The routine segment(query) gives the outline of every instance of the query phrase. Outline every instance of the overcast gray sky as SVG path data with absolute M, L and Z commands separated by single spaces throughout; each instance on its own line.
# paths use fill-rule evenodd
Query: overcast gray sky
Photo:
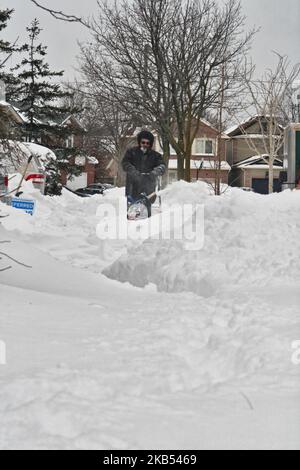
M 241 0 L 249 28 L 254 25 L 261 28 L 253 44 L 252 56 L 260 71 L 273 63 L 272 49 L 282 54 L 287 54 L 294 63 L 300 61 L 300 0 Z M 29 0 L 1 0 L 1 8 L 7 7 L 15 9 L 14 17 L 6 31 L 6 35 L 10 40 L 20 36 L 21 41 L 26 38 L 26 27 L 34 17 L 39 18 L 43 31 L 41 39 L 48 47 L 48 60 L 52 68 L 66 70 L 65 78 L 72 80 L 76 74 L 75 70 L 77 61 L 78 49 L 77 41 L 88 40 L 89 35 L 87 30 L 81 26 L 58 21 L 39 9 Z M 88 16 L 97 12 L 97 0 L 39 0 L 46 6 L 80 16 Z

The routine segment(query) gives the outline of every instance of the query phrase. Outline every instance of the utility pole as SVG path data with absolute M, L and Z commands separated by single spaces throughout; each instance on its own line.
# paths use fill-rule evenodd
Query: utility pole
M 221 185 L 222 163 L 221 144 L 222 140 L 223 126 L 223 112 L 225 96 L 225 90 L 224 92 L 225 84 L 225 64 L 223 64 L 221 74 L 221 91 L 220 100 L 219 117 L 219 121 L 217 141 L 217 155 L 215 179 L 215 194 L 220 196 L 221 192 Z
M 293 93 L 292 100 L 292 108 L 293 120 L 296 124 L 300 122 L 300 80 L 295 80 L 292 86 Z

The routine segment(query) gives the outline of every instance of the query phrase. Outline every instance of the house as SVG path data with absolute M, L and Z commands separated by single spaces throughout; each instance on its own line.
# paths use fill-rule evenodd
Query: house
M 5 99 L 0 99 L 0 138 L 5 138 L 12 139 L 20 137 L 21 133 L 20 130 L 24 122 L 22 118 L 19 114 L 10 103 L 6 102 Z
M 114 141 L 114 136 L 111 135 L 111 130 L 104 126 L 93 123 L 88 130 L 85 136 L 85 144 L 84 146 L 89 155 L 93 155 L 98 160 L 98 164 L 96 168 L 96 178 L 97 182 L 103 183 L 116 184 L 118 169 L 117 159 L 114 156 L 116 152 Z
M 53 122 L 53 126 L 64 128 L 67 127 L 70 131 L 66 138 L 61 137 L 55 133 L 51 134 L 50 132 L 40 134 L 35 136 L 35 143 L 52 150 L 58 159 L 63 159 L 67 160 L 72 164 L 77 164 L 82 167 L 82 174 L 78 177 L 69 180 L 66 172 L 62 172 L 62 184 L 66 185 L 72 189 L 77 189 L 93 183 L 97 180 L 97 168 L 100 162 L 93 156 L 87 155 L 82 151 L 84 144 L 85 129 L 78 119 L 72 115 L 67 115 Z M 19 108 L 17 103 L 9 103 L 2 99 L 0 102 L 0 116 L 5 124 L 9 123 L 9 128 L 6 132 L 10 138 L 15 137 L 17 129 L 18 139 L 24 143 L 29 142 L 27 127 L 28 120 Z
M 228 185 L 230 166 L 226 160 L 226 142 L 228 138 L 225 134 L 221 134 L 221 139 L 219 139 L 219 131 L 210 123 L 206 119 L 201 119 L 199 128 L 193 144 L 191 160 L 191 181 L 195 181 L 199 180 L 211 183 L 215 183 L 216 171 L 219 166 L 219 157 L 221 160 L 221 164 L 220 168 L 221 176 L 221 182 Z M 171 147 L 170 151 L 169 170 L 168 169 L 169 182 L 177 181 L 177 159 L 176 152 Z
M 94 157 L 83 154 L 77 154 L 76 156 L 72 156 L 67 160 L 72 164 L 82 168 L 81 174 L 78 176 L 74 176 L 70 179 L 68 179 L 68 175 L 65 171 L 61 171 L 61 183 L 65 186 L 74 191 L 79 188 L 83 188 L 96 182 L 97 180 L 97 167 L 99 164 L 98 160 Z
M 269 174 L 269 156 L 266 152 L 264 132 L 268 125 L 267 119 L 262 116 L 254 116 L 226 131 L 226 134 L 229 138 L 226 145 L 226 158 L 232 169 L 229 179 L 229 183 L 231 186 L 252 188 L 256 192 L 264 194 L 268 194 Z M 274 191 L 281 191 L 280 175 L 283 170 L 283 145 L 274 162 L 273 168 L 274 170 Z M 282 139 L 284 130 L 283 126 L 279 126 L 277 133 L 274 138 Z
M 58 158 L 67 159 L 70 164 L 80 166 L 82 171 L 80 175 L 72 178 L 73 179 L 68 179 L 68 174 L 64 171 L 62 171 L 61 183 L 71 189 L 74 190 L 85 187 L 94 183 L 97 181 L 97 167 L 100 165 L 98 159 L 93 156 L 88 155 L 84 150 L 84 142 L 86 131 L 84 127 L 78 119 L 73 115 L 67 115 L 62 119 L 56 121 L 56 125 L 68 128 L 69 132 L 68 136 L 66 138 L 62 138 L 52 135 L 42 138 L 43 143 L 47 141 L 48 146 L 53 149 Z

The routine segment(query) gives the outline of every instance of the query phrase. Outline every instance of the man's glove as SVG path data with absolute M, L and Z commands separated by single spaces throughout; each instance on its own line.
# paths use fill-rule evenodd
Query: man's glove
M 140 183 L 142 178 L 142 174 L 137 170 L 133 170 L 131 173 L 132 181 L 133 179 L 134 183 L 138 184 Z
M 158 166 L 152 170 L 151 174 L 152 174 L 157 178 L 163 175 L 165 171 L 165 166 L 166 165 L 162 164 Z

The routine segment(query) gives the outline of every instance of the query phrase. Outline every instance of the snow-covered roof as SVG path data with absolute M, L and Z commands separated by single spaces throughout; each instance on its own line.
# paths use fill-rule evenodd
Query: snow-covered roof
M 88 163 L 95 165 L 98 165 L 99 163 L 99 162 L 96 158 L 91 156 L 87 156 Z
M 203 118 L 201 118 L 200 121 L 201 122 L 205 125 L 216 131 L 218 134 L 219 132 L 219 130 L 207 120 Z M 135 137 L 144 129 L 146 128 L 142 127 L 136 127 L 130 137 Z M 150 129 L 150 133 L 151 131 L 155 137 L 156 136 L 157 137 L 159 133 L 158 132 L 157 130 Z M 222 138 L 227 139 L 229 138 L 226 132 L 225 132 L 221 134 L 222 136 Z
M 200 169 L 201 165 L 201 169 L 208 170 L 215 170 L 217 166 L 218 162 L 217 160 L 203 160 L 203 162 L 200 160 L 193 160 L 192 158 L 191 163 L 191 169 Z M 169 170 L 177 170 L 177 159 L 170 159 L 169 162 Z M 222 161 L 221 164 L 221 170 L 228 171 L 232 170 L 231 169 L 230 165 L 226 161 Z
M 266 137 L 265 135 L 261 134 L 252 134 L 245 133 L 247 134 L 236 135 L 231 138 L 238 139 L 265 139 Z M 280 135 L 274 135 L 271 137 L 276 138 L 280 138 Z
M 254 116 L 256 117 L 249 117 L 246 119 L 242 121 L 238 124 L 236 124 L 227 129 L 225 132 L 226 135 L 229 135 L 237 131 L 242 127 L 246 126 L 247 124 L 251 122 L 256 118 L 258 118 L 258 116 Z
M 267 154 L 263 154 L 261 155 L 253 156 L 245 159 L 233 165 L 234 168 L 241 168 L 243 169 L 251 167 L 251 169 L 268 169 L 269 167 L 269 155 Z M 277 157 L 274 159 L 274 163 L 273 168 L 276 169 L 282 169 L 283 165 L 283 163 L 281 159 Z
M 20 123 L 25 122 L 22 116 L 18 110 L 13 106 L 9 103 L 4 100 L 1 100 L 0 103 L 0 107 L 7 109 L 14 117 L 15 119 L 20 121 Z
M 201 117 L 200 121 L 207 126 L 213 129 L 214 130 L 219 133 L 219 130 L 213 125 L 208 121 L 206 119 L 202 118 Z M 226 133 L 226 132 L 222 133 L 221 135 L 223 138 L 227 139 L 229 138 L 227 134 Z
M 62 122 L 60 122 L 59 118 L 57 121 L 54 119 L 49 119 L 45 118 L 43 121 L 36 118 L 34 118 L 34 121 L 36 125 L 46 124 L 50 126 L 55 127 L 59 125 L 61 126 L 65 125 L 70 118 L 74 119 L 79 127 L 85 130 L 81 123 L 79 121 L 76 117 L 72 115 L 68 115 L 68 117 L 64 118 Z M 28 124 L 29 123 L 29 119 L 26 115 L 19 107 L 15 105 L 11 105 L 8 103 L 6 103 L 11 109 L 15 111 L 22 120 L 23 122 Z
M 29 119 L 24 112 L 22 112 L 19 108 L 15 106 L 11 106 L 12 109 L 16 112 L 23 122 L 28 124 L 29 123 Z M 34 117 L 34 122 L 37 124 L 41 124 L 43 123 L 35 118 Z
M 37 156 L 42 162 L 46 163 L 50 160 L 56 160 L 56 156 L 53 151 L 48 148 L 35 143 L 31 143 L 25 142 L 24 141 L 23 146 L 24 144 L 31 154 Z
M 252 116 L 251 116 L 226 130 L 225 133 L 226 135 L 232 137 L 231 134 L 233 134 L 238 131 L 243 132 L 243 129 L 247 128 L 249 126 L 253 123 L 265 118 L 266 119 L 270 118 L 271 116 L 267 114 L 265 115 L 261 115 L 257 114 Z M 278 124 L 278 127 L 284 129 L 284 126 Z
M 72 119 L 75 121 L 79 128 L 80 127 L 82 130 L 86 131 L 86 130 L 82 124 L 80 122 L 77 117 L 71 114 L 69 115 L 64 119 L 63 120 L 61 123 L 62 126 L 68 123 L 69 120 Z

